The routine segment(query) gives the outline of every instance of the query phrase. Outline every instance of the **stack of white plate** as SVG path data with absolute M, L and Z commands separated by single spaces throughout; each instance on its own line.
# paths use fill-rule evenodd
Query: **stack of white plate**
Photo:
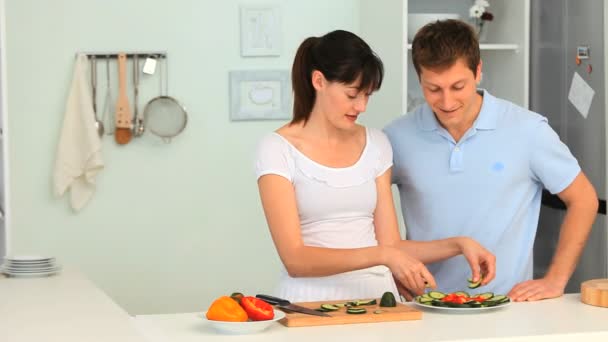
M 11 277 L 40 277 L 49 276 L 57 273 L 60 269 L 54 257 L 30 256 L 15 256 L 4 258 L 4 262 L 0 268 L 0 272 L 1 272 Z

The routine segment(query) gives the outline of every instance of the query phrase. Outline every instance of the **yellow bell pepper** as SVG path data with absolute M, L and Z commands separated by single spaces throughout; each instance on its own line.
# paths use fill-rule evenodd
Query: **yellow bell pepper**
M 206 315 L 207 319 L 211 320 L 220 321 L 243 322 L 248 321 L 248 316 L 244 309 L 233 299 L 227 296 L 223 296 L 216 299 L 209 308 Z

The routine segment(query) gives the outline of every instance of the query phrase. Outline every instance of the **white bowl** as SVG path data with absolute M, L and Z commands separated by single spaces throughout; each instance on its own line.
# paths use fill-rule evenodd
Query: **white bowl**
M 270 320 L 260 321 L 236 322 L 218 321 L 210 320 L 206 318 L 206 312 L 200 313 L 200 317 L 210 325 L 217 331 L 221 333 L 228 334 L 247 334 L 260 332 L 267 329 L 276 322 L 282 319 L 286 316 L 284 312 L 276 309 L 274 309 L 274 318 Z
M 434 22 L 438 20 L 455 19 L 460 19 L 460 15 L 455 13 L 412 13 L 408 15 L 408 41 L 411 42 L 418 30 L 428 23 Z

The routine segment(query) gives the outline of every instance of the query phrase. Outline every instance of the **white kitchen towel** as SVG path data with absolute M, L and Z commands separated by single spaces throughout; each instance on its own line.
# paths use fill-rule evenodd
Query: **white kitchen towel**
M 69 93 L 60 137 L 57 152 L 54 174 L 54 191 L 57 196 L 62 196 L 69 188 L 70 192 L 70 203 L 72 208 L 77 211 L 84 207 L 95 192 L 95 177 L 104 167 L 101 150 L 101 140 L 96 130 L 89 74 L 90 70 L 87 55 L 79 54 L 76 59 L 71 87 Z

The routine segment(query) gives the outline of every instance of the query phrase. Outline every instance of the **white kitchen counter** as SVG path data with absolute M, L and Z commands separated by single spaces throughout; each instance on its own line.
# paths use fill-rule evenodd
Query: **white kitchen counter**
M 71 270 L 66 270 L 55 276 L 40 278 L 8 278 L 0 274 L 0 341 L 5 342 L 39 341 L 84 342 L 108 341 L 117 342 L 141 342 L 145 341 L 133 323 L 133 318 L 93 284 L 78 272 Z
M 512 303 L 510 306 L 496 310 L 476 313 L 440 313 L 431 309 L 424 309 L 422 320 L 416 321 L 390 322 L 333 326 L 287 328 L 277 323 L 264 332 L 250 335 L 230 336 L 217 333 L 194 313 L 162 315 L 145 315 L 136 317 L 136 324 L 151 342 L 228 341 L 259 342 L 280 341 L 298 342 L 327 341 L 337 339 L 351 341 L 397 341 L 401 342 L 414 341 L 518 341 L 577 341 L 608 341 L 608 308 L 594 307 L 581 303 L 578 294 L 569 294 L 560 298 L 535 302 Z

